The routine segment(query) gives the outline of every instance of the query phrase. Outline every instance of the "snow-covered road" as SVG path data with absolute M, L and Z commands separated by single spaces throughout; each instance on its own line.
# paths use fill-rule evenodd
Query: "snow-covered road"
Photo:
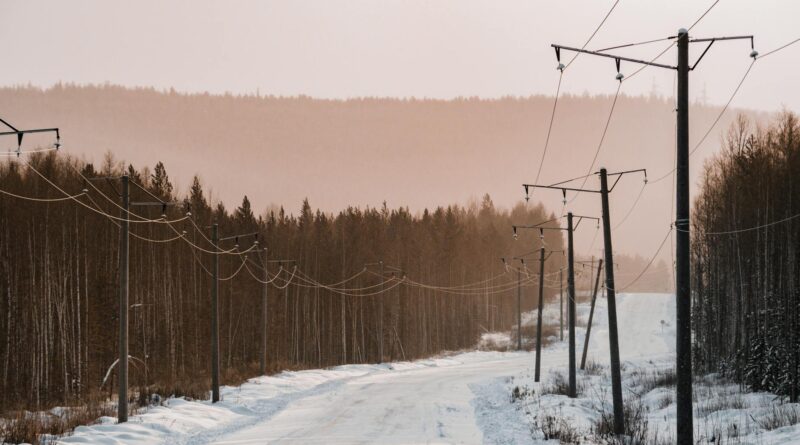
M 530 367 L 534 356 L 526 353 L 474 353 L 460 355 L 445 365 L 392 372 L 377 372 L 351 379 L 327 392 L 298 400 L 270 419 L 251 427 L 220 438 L 212 443 L 228 445 L 266 443 L 284 444 L 311 443 L 345 444 L 372 443 L 400 444 L 419 443 L 480 443 L 483 435 L 476 422 L 471 385 L 497 377 L 511 375 Z
M 64 443 L 141 444 L 275 444 L 314 443 L 339 444 L 377 443 L 397 444 L 426 443 L 524 443 L 530 441 L 530 432 L 510 405 L 505 379 L 531 371 L 536 354 L 525 352 L 489 352 L 473 351 L 442 358 L 378 365 L 346 365 L 329 369 L 289 372 L 252 379 L 240 387 L 223 387 L 223 402 L 212 405 L 206 401 L 168 400 L 165 404 L 133 417 L 127 424 L 116 425 L 114 418 L 106 418 L 98 425 L 78 428 L 73 436 L 63 439 Z M 669 354 L 674 350 L 674 336 L 671 327 L 674 311 L 674 298 L 668 295 L 622 295 L 618 301 L 622 359 Z M 605 300 L 598 300 L 589 357 L 599 362 L 608 362 L 607 321 Z M 543 350 L 542 375 L 546 376 L 550 369 L 564 370 L 567 362 L 567 342 L 558 342 Z M 579 305 L 579 318 L 587 318 L 589 305 Z M 580 327 L 577 332 L 579 355 L 585 331 Z

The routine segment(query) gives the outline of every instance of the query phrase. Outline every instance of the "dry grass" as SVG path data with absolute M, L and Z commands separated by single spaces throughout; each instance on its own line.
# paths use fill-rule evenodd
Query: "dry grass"
M 648 432 L 649 427 L 647 407 L 637 398 L 625 400 L 623 408 L 624 420 L 624 430 L 623 437 L 614 435 L 614 419 L 613 412 L 603 410 L 593 426 L 593 433 L 600 440 L 607 444 L 646 445 L 654 443 Z
M 605 372 L 606 368 L 605 366 L 593 360 L 588 360 L 583 371 L 586 375 L 593 376 L 600 376 Z
M 42 435 L 53 436 L 62 436 L 68 434 L 77 426 L 95 424 L 98 419 L 104 416 L 116 416 L 116 410 L 114 406 L 108 403 L 95 401 L 81 407 L 73 407 L 63 410 L 61 415 L 40 412 L 34 413 L 23 411 L 17 413 L 0 424 L 0 443 L 16 444 L 21 443 L 29 443 L 35 445 L 42 443 L 41 439 Z
M 536 325 L 523 326 L 522 331 L 522 345 L 524 350 L 531 351 L 536 349 L 536 340 L 537 336 Z M 542 329 L 542 348 L 546 347 L 552 343 L 552 338 L 556 338 L 559 332 L 559 327 L 556 325 L 543 324 Z M 511 349 L 515 349 L 517 342 L 517 329 L 512 329 L 510 333 L 511 341 Z
M 675 370 L 672 368 L 648 368 L 646 369 L 636 369 L 631 372 L 628 378 L 629 385 L 636 388 L 637 393 L 641 394 L 645 394 L 656 388 L 670 388 L 675 386 L 677 381 Z
M 756 419 L 756 423 L 763 429 L 769 431 L 788 426 L 794 425 L 800 423 L 800 410 L 792 405 L 772 405 L 770 409 L 763 415 Z
M 557 372 L 551 372 L 550 377 L 547 382 L 541 386 L 540 393 L 543 395 L 551 394 L 569 396 L 569 384 L 568 379 L 564 374 Z M 585 392 L 585 384 L 579 377 L 576 381 L 576 396 L 581 397 Z
M 561 415 L 554 415 L 546 412 L 536 417 L 533 427 L 541 431 L 545 440 L 557 440 L 562 444 L 580 444 L 582 439 L 581 435 L 575 427 Z

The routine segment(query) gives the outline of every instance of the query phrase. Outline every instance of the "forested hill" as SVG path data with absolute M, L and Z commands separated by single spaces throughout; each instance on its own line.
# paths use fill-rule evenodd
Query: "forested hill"
M 358 99 L 343 101 L 277 97 L 192 95 L 110 86 L 58 86 L 45 90 L 28 87 L 0 89 L 1 116 L 21 128 L 59 126 L 62 130 L 64 150 L 99 164 L 106 152 L 135 165 L 153 165 L 162 160 L 179 190 L 186 191 L 195 173 L 211 188 L 212 199 L 222 199 L 230 208 L 249 195 L 258 214 L 270 203 L 282 204 L 295 214 L 304 198 L 325 211 L 335 211 L 353 205 L 378 207 L 385 200 L 391 206 L 408 206 L 412 212 L 490 194 L 497 204 L 508 208 L 522 197 L 521 181 L 535 179 L 553 102 L 551 97 L 537 96 L 527 98 L 442 100 Z M 647 167 L 653 178 L 671 170 L 674 150 L 674 118 L 671 97 L 620 97 L 597 163 L 613 170 Z M 563 96 L 559 102 L 552 137 L 541 179 L 548 183 L 587 173 L 612 104 L 609 96 Z M 672 194 L 670 179 L 652 186 L 625 224 L 625 235 L 615 239 L 616 250 L 649 256 L 656 248 L 672 217 L 667 205 Z M 612 219 L 621 219 L 635 199 L 641 184 L 634 181 L 618 188 L 612 200 Z M 692 141 L 699 140 L 716 117 L 719 108 L 694 105 L 692 111 Z M 583 196 L 574 203 L 575 211 L 600 213 L 595 201 Z M 697 161 L 718 148 L 719 132 L 714 131 L 696 157 Z M 578 243 L 588 247 L 592 232 L 576 233 Z M 729 111 L 716 128 L 727 128 L 735 112 Z M 550 207 L 558 204 L 561 196 L 543 195 Z M 8 138 L 0 148 L 7 150 L 15 142 Z

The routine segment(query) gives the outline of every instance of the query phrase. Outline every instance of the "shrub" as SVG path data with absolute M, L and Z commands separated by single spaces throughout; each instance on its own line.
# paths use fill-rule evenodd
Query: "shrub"
M 609 444 L 641 445 L 650 444 L 648 433 L 648 424 L 647 409 L 639 398 L 625 401 L 623 410 L 624 418 L 624 430 L 623 437 L 614 435 L 614 418 L 613 413 L 604 409 L 601 413 L 600 417 L 596 420 L 593 426 L 593 432 L 596 437 L 604 443 Z
M 534 427 L 542 432 L 545 440 L 557 440 L 563 444 L 579 444 L 581 437 L 577 429 L 561 416 L 553 415 L 549 413 L 543 413 L 541 416 L 537 416 L 534 423 Z

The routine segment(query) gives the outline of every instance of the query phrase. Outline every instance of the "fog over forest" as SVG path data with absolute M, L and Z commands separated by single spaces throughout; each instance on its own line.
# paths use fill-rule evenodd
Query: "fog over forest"
M 220 199 L 231 209 L 247 194 L 257 214 L 272 206 L 282 206 L 296 215 L 304 198 L 323 211 L 336 212 L 349 206 L 408 206 L 412 213 L 450 203 L 467 204 L 488 193 L 499 207 L 510 208 L 525 197 L 520 179 L 533 183 L 541 156 L 552 106 L 552 97 L 438 100 L 371 98 L 344 100 L 322 100 L 306 97 L 279 97 L 190 94 L 113 86 L 60 85 L 46 90 L 32 87 L 1 87 L 0 100 L 9 111 L 5 117 L 22 129 L 59 122 L 65 151 L 99 164 L 109 151 L 116 160 L 143 166 L 163 161 L 178 190 L 186 191 L 195 173 L 211 191 L 211 200 Z M 674 123 L 672 98 L 654 94 L 648 97 L 631 97 L 621 94 L 593 171 L 604 165 L 610 172 L 647 167 L 651 182 L 643 193 L 639 203 L 614 236 L 615 251 L 649 257 L 656 249 L 674 216 L 663 204 L 672 200 L 672 176 L 653 182 L 671 171 L 674 153 Z M 540 182 L 549 183 L 587 174 L 605 124 L 613 97 L 584 95 L 561 97 Z M 621 221 L 642 189 L 642 178 L 630 176 L 615 189 L 611 199 L 612 224 Z M 694 184 L 702 171 L 702 159 L 719 149 L 722 135 L 740 110 L 728 110 L 692 158 Z M 701 139 L 719 113 L 719 107 L 693 104 L 690 127 L 692 148 Z M 589 193 L 578 197 L 571 205 L 576 213 L 600 216 L 599 200 Z M 558 211 L 562 205 L 561 192 L 537 192 L 532 199 Z M 590 248 L 595 230 L 576 231 L 576 244 L 581 251 Z M 25 145 L 46 144 L 53 142 L 28 135 Z M 597 187 L 597 180 L 591 177 L 585 187 Z M 11 149 L 14 141 L 9 138 L 1 150 Z M 764 119 L 765 115 L 748 112 L 753 117 Z

